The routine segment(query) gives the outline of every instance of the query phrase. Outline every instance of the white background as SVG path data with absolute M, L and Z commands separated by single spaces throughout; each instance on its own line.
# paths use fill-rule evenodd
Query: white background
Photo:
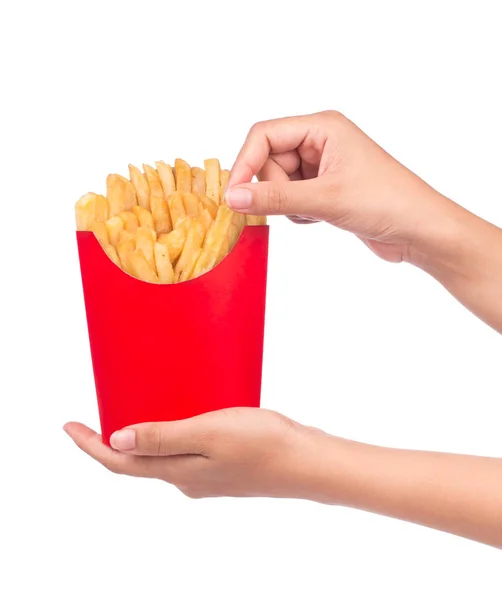
M 47 2 L 3 2 L 0 15 L 1 288 L 0 483 L 0 597 L 10 600 L 33 598 L 170 598 L 183 599 L 324 598 L 501 598 L 501 554 L 496 550 L 438 532 L 368 514 L 298 501 L 232 500 L 191 501 L 164 483 L 114 476 L 76 449 L 60 428 L 66 420 L 81 420 L 97 428 L 98 422 L 74 232 L 73 202 L 87 190 L 102 192 L 108 172 L 126 173 L 127 164 L 182 157 L 195 164 L 212 155 L 229 167 L 250 126 L 257 120 L 333 108 L 341 110 L 391 153 L 442 192 L 491 221 L 502 224 L 500 75 L 502 48 L 498 2 L 306 2 L 293 6 L 293 2 Z M 382 263 L 357 240 L 326 225 L 300 227 L 272 218 L 263 405 L 341 436 L 384 445 L 501 456 L 501 338 L 460 306 L 436 282 L 411 266 Z

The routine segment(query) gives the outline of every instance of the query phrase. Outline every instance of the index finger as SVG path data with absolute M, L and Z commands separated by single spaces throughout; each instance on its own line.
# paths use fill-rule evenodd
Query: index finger
M 230 174 L 228 187 L 251 182 L 252 178 L 258 174 L 265 164 L 270 154 L 281 153 L 295 150 L 304 142 L 308 135 L 310 126 L 314 118 L 314 114 L 294 117 L 288 117 L 256 123 L 251 129 L 238 155 Z

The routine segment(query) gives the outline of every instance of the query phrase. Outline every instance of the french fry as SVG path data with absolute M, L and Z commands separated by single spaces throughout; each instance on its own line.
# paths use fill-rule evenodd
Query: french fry
M 159 281 L 162 283 L 174 283 L 174 272 L 171 261 L 170 261 L 168 248 L 163 243 L 156 242 L 154 248 L 155 263 Z
M 206 196 L 202 194 L 199 198 L 200 202 L 208 211 L 213 219 L 217 218 L 216 217 L 218 207 L 216 203 L 215 203 Z
M 229 239 L 228 234 L 224 236 L 221 246 L 220 251 L 216 260 L 215 265 L 219 263 L 228 253 L 230 248 L 229 243 Z
M 139 279 L 153 283 L 159 283 L 159 279 L 153 267 L 149 263 L 145 257 L 141 249 L 137 248 L 134 252 L 131 253 L 129 258 L 132 271 L 132 274 Z
M 123 211 L 117 215 L 121 218 L 124 224 L 124 229 L 131 233 L 135 233 L 139 225 L 138 220 L 134 212 L 130 211 Z M 141 208 L 136 206 L 132 208 Z
M 109 258 L 119 267 L 121 267 L 121 263 L 116 251 L 114 247 L 110 245 L 108 245 L 104 247 L 104 249 Z
M 224 197 L 224 193 L 229 181 L 230 171 L 228 170 L 221 170 L 220 173 L 220 187 L 219 191 L 220 203 L 223 202 Z
M 197 218 L 199 214 L 198 201 L 196 194 L 189 192 L 187 192 L 182 194 L 183 203 L 185 210 L 186 215 L 195 218 Z
M 246 215 L 246 224 L 249 225 L 266 225 L 267 221 L 265 216 L 260 216 Z
M 124 231 L 120 232 L 119 240 L 117 246 L 117 252 L 121 262 L 123 268 L 128 274 L 133 274 L 133 271 L 131 263 L 130 257 L 135 250 L 136 246 L 135 236 L 131 233 Z
M 198 167 L 191 167 L 191 175 L 192 179 L 191 186 L 192 192 L 200 196 L 205 194 L 206 183 L 205 180 L 205 171 Z
M 236 225 L 239 232 L 240 233 L 245 225 L 246 225 L 246 215 L 244 214 L 238 213 L 234 213 L 232 223 Z
M 200 256 L 193 272 L 193 277 L 200 275 L 204 269 L 209 270 L 215 265 L 220 255 L 222 247 L 226 240 L 228 241 L 227 235 L 234 213 L 225 204 L 221 204 L 218 208 L 218 213 L 213 225 L 211 227 L 206 236 L 204 243 L 203 251 Z
M 95 235 L 100 245 L 104 247 L 109 245 L 109 241 L 107 229 L 106 224 L 101 222 L 96 222 L 91 225 L 91 230 Z
M 199 248 L 191 255 L 188 261 L 184 268 L 179 277 L 180 282 L 186 281 L 191 278 L 193 272 L 198 259 L 203 249 Z
M 177 224 L 180 219 L 186 216 L 185 208 L 182 199 L 181 192 L 174 192 L 169 196 L 167 201 L 172 221 L 173 226 L 177 228 Z
M 105 223 L 108 235 L 109 243 L 115 247 L 117 245 L 120 233 L 124 228 L 124 224 L 122 219 L 118 215 L 110 218 Z
M 98 222 L 105 222 L 109 216 L 109 207 L 107 199 L 103 196 L 92 193 L 87 193 L 78 200 L 75 206 L 77 231 L 86 231 L 90 230 L 93 223 Z
M 203 208 L 202 208 L 200 212 L 199 219 L 204 228 L 204 233 L 207 233 L 209 229 L 213 222 L 213 220 L 207 209 Z
M 175 161 L 175 170 L 176 190 L 180 192 L 191 192 L 191 172 L 190 165 L 185 161 L 181 159 L 177 158 Z
M 149 187 L 148 182 L 145 176 L 138 168 L 130 164 L 128 165 L 131 182 L 135 190 L 139 206 L 147 210 L 150 210 L 150 191 Z
M 201 246 L 204 236 L 204 229 L 202 225 L 198 220 L 194 219 L 191 223 L 183 249 L 175 267 L 175 276 L 178 281 L 180 275 L 187 265 L 191 263 L 194 254 Z
M 162 161 L 155 162 L 163 190 L 164 198 L 166 202 L 169 195 L 176 191 L 176 186 L 172 168 L 171 166 Z
M 218 159 L 206 159 L 204 162 L 206 173 L 206 194 L 217 206 L 219 203 L 220 174 L 220 164 Z
M 169 254 L 169 258 L 172 264 L 173 264 L 180 255 L 184 247 L 187 235 L 187 231 L 183 228 L 177 228 L 167 234 L 161 234 L 158 239 L 158 242 L 164 245 L 167 249 Z
M 136 232 L 135 238 L 136 246 L 136 250 L 141 250 L 142 254 L 152 269 L 155 269 L 154 249 L 155 237 L 154 238 L 155 233 L 151 230 L 147 228 L 139 227 Z
M 187 235 L 190 226 L 192 222 L 192 218 L 187 216 L 184 216 L 179 219 L 176 224 L 176 229 L 180 229 L 181 228 Z
M 163 191 L 159 176 L 156 170 L 149 165 L 143 165 L 145 173 L 150 189 L 150 205 L 156 232 L 161 233 L 172 231 L 172 225 L 171 218 L 167 203 L 163 195 Z
M 153 230 L 155 229 L 153 217 L 150 211 L 140 206 L 136 206 L 132 209 L 135 215 L 140 226 L 149 228 Z
M 229 225 L 228 235 L 229 249 L 232 249 L 237 241 L 238 237 L 239 239 L 240 232 L 237 225 L 234 224 L 236 223 L 231 223 L 230 227 Z
M 123 211 L 132 210 L 133 206 L 137 203 L 136 194 L 135 190 L 131 182 L 123 176 L 115 174 L 112 174 L 107 177 L 106 183 L 107 191 L 107 197 L 109 205 L 109 214 L 111 218 Z

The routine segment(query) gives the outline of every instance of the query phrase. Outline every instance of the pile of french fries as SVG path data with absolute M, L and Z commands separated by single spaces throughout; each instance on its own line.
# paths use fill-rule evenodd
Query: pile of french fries
M 223 203 L 223 194 L 229 178 L 229 171 L 221 169 L 218 159 L 204 160 L 204 169 L 192 167 L 183 159 L 175 159 L 174 168 L 162 161 L 156 162 L 156 169 L 149 165 L 143 165 L 143 172 L 129 164 L 129 179 L 117 174 L 108 175 L 106 182 L 106 196 L 90 193 L 85 194 L 75 203 L 77 230 L 93 232 L 109 258 L 127 273 L 143 281 L 166 284 L 182 282 L 202 275 L 219 263 L 234 246 L 244 226 L 266 224 L 266 218 L 235 213 Z

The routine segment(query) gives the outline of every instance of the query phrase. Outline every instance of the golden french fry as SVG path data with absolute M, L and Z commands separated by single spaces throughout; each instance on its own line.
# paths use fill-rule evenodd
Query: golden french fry
M 197 196 L 194 193 L 188 192 L 182 194 L 183 204 L 185 209 L 186 215 L 191 216 L 189 217 L 197 218 L 199 213 L 198 200 Z
M 239 237 L 240 233 L 240 231 L 238 227 L 235 223 L 231 223 L 230 227 L 229 225 L 228 235 L 229 249 L 232 249 L 237 241 Z
M 191 192 L 191 169 L 189 164 L 185 161 L 181 159 L 177 158 L 175 161 L 175 170 L 176 190 L 180 192 Z
M 192 192 L 200 196 L 205 194 L 206 183 L 205 180 L 205 171 L 198 167 L 192 167 L 191 172 L 191 178 L 192 176 L 191 185 Z
M 132 210 L 133 206 L 137 203 L 135 190 L 131 182 L 123 176 L 115 174 L 112 174 L 107 177 L 106 183 L 107 191 L 107 197 L 109 204 L 109 214 L 111 218 L 123 211 Z
M 150 211 L 140 206 L 136 206 L 133 208 L 133 212 L 136 217 L 140 227 L 146 227 L 153 230 L 155 229 L 153 217 Z
M 170 213 L 174 227 L 177 227 L 177 224 L 180 219 L 186 216 L 185 208 L 182 199 L 181 192 L 175 192 L 170 194 L 167 201 Z
M 124 223 L 122 219 L 118 215 L 110 218 L 105 223 L 108 235 L 109 243 L 115 247 L 118 242 L 120 233 L 124 228 Z
M 123 221 L 125 230 L 131 233 L 135 233 L 139 225 L 138 220 L 134 212 L 130 211 L 123 211 L 118 215 Z M 133 208 L 141 208 L 137 206 Z
M 164 244 L 157 242 L 154 247 L 154 254 L 157 273 L 161 283 L 174 283 L 174 271 L 169 256 L 168 248 Z
M 117 252 L 121 262 L 123 268 L 128 274 L 133 274 L 133 272 L 130 257 L 134 251 L 136 247 L 135 235 L 125 231 L 120 232 L 119 240 L 117 246 Z
M 220 202 L 223 202 L 224 197 L 224 193 L 229 180 L 230 172 L 229 170 L 221 170 L 220 173 L 220 187 L 219 192 Z
M 145 176 L 138 168 L 130 164 L 128 165 L 131 182 L 135 190 L 139 206 L 145 209 L 150 210 L 150 191 L 149 187 L 148 182 Z
M 77 230 L 82 231 L 88 231 L 94 222 L 105 222 L 109 216 L 109 207 L 107 199 L 103 196 L 92 193 L 87 193 L 78 200 L 75 206 L 76 220 Z
M 204 228 L 204 232 L 207 233 L 209 229 L 213 222 L 213 220 L 207 209 L 203 208 L 202 208 L 200 212 L 199 219 Z
M 206 196 L 202 194 L 199 198 L 200 202 L 208 211 L 213 219 L 217 218 L 216 217 L 218 206 L 211 200 Z
M 249 225 L 266 225 L 267 223 L 266 216 L 260 216 L 246 215 L 246 224 Z
M 154 168 L 147 164 L 143 165 L 145 173 L 150 189 L 150 205 L 156 232 L 161 233 L 172 231 L 172 224 L 169 209 L 166 201 L 163 195 L 163 191 L 158 173 Z
M 175 229 L 180 229 L 180 228 L 184 230 L 187 235 L 188 231 L 188 230 L 192 222 L 192 218 L 188 216 L 185 216 L 178 219 Z
M 170 260 L 173 264 L 180 255 L 184 247 L 187 236 L 187 231 L 183 228 L 177 228 L 167 234 L 161 234 L 158 239 L 158 242 L 162 244 L 167 248 L 169 255 Z
M 227 233 L 233 217 L 234 212 L 224 204 L 218 206 L 218 212 L 214 223 L 210 228 L 205 238 L 203 250 L 196 265 L 193 273 L 193 277 L 200 275 L 204 269 L 209 270 L 215 265 L 220 255 L 223 245 L 228 242 Z
M 139 227 L 136 232 L 135 238 L 136 244 L 136 249 L 140 250 L 150 266 L 155 270 L 154 247 L 155 239 L 152 230 L 143 227 Z
M 175 267 L 176 280 L 178 279 L 180 274 L 191 261 L 194 253 L 200 248 L 204 237 L 204 229 L 202 225 L 198 220 L 194 219 L 191 223 L 183 249 Z
M 206 159 L 204 162 L 206 173 L 206 194 L 215 204 L 219 204 L 220 173 L 220 164 L 218 159 Z
M 141 280 L 153 283 L 159 283 L 159 279 L 154 269 L 145 257 L 141 249 L 137 248 L 134 252 L 131 253 L 129 259 L 133 275 Z
M 155 162 L 159 176 L 163 190 L 164 199 L 167 200 L 169 195 L 176 191 L 176 186 L 174 177 L 172 167 L 163 161 Z
M 236 225 L 239 232 L 239 233 L 246 224 L 246 215 L 244 214 L 239 213 L 235 212 L 233 218 L 232 223 Z
M 121 267 L 121 263 L 116 251 L 114 247 L 110 245 L 108 245 L 104 247 L 104 249 L 109 258 L 119 267 Z
M 216 260 L 215 264 L 218 264 L 228 253 L 230 248 L 229 243 L 229 239 L 228 235 L 229 234 L 225 235 L 223 241 L 221 245 L 220 251 Z
M 96 222 L 91 225 L 91 230 L 95 235 L 100 245 L 104 247 L 109 245 L 109 241 L 106 223 Z
M 191 278 L 196 264 L 203 249 L 199 248 L 191 255 L 188 261 L 184 268 L 179 277 L 180 282 L 186 281 Z

